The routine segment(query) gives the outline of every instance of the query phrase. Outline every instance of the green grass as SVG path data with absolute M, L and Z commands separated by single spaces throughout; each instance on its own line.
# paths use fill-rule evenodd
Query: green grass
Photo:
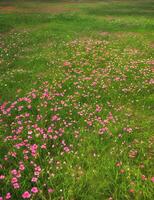
M 19 1 L 0 1 L 0 99 L 1 103 L 0 118 L 1 125 L 0 130 L 0 149 L 1 155 L 0 162 L 0 175 L 5 175 L 4 179 L 0 181 L 0 198 L 10 192 L 13 200 L 22 199 L 22 195 L 25 191 L 29 191 L 35 186 L 40 190 L 36 195 L 31 195 L 31 199 L 44 200 L 105 200 L 109 199 L 118 200 L 153 200 L 154 183 L 151 181 L 154 176 L 153 163 L 153 145 L 154 141 L 153 128 L 153 80 L 154 14 L 154 2 L 150 0 L 89 1 Z M 11 169 L 19 170 L 19 162 L 23 162 L 25 167 L 19 179 L 20 189 L 14 189 L 11 182 Z M 37 184 L 30 182 L 34 172 L 34 167 L 30 160 L 42 168 Z M 56 136 L 55 140 L 47 138 L 40 133 L 35 124 L 44 131 L 44 134 Z M 30 149 L 33 144 L 38 144 L 36 157 L 32 156 Z M 29 146 L 24 145 L 19 149 L 14 146 L 26 140 Z M 24 159 L 23 150 L 28 150 L 29 160 Z M 20 100 L 20 97 L 31 98 L 31 103 Z M 58 115 L 61 119 L 55 122 L 51 120 L 54 115 Z M 66 142 L 69 152 L 65 152 L 62 140 Z M 16 105 L 12 109 L 4 113 L 14 101 Z M 108 128 L 102 135 L 100 131 L 103 127 Z M 17 134 L 17 129 L 23 125 L 23 130 Z M 33 133 L 31 139 L 27 133 L 30 129 Z M 60 129 L 64 129 L 64 134 L 59 137 Z M 47 133 L 49 127 L 53 128 L 53 133 Z M 48 188 L 52 188 L 54 192 L 48 194 Z M 46 150 L 41 149 L 42 144 L 46 144 Z M 11 152 L 16 152 L 16 157 L 11 156 Z M 32 93 L 36 94 L 36 98 L 32 98 Z M 29 117 L 24 117 L 27 112 Z M 18 137 L 14 141 L 13 136 Z M 13 137 L 8 140 L 7 136 Z M 3 158 L 8 157 L 8 161 Z

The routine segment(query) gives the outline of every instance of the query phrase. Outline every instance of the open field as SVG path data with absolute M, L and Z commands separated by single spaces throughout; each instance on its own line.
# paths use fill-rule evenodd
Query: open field
M 153 55 L 154 41 L 154 0 L 136 0 L 64 1 L 39 1 L 35 0 L 11 1 L 0 0 L 0 124 L 0 200 L 8 199 L 17 200 L 23 199 L 42 200 L 154 200 L 154 122 L 153 118 L 154 98 L 153 86 L 154 82 L 154 59 Z

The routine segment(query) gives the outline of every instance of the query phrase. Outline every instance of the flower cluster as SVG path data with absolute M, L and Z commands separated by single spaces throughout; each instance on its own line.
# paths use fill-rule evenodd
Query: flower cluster
M 151 67 L 142 67 L 138 64 L 129 63 L 125 66 L 121 66 L 115 67 L 115 64 L 119 57 L 113 50 L 109 51 L 107 49 L 108 42 L 106 41 L 87 39 L 89 40 L 76 40 L 66 44 L 66 52 L 69 51 L 69 57 L 62 61 L 60 68 L 65 75 L 63 79 L 57 80 L 52 84 L 48 81 L 42 82 L 38 88 L 34 88 L 23 97 L 18 97 L 14 102 L 4 102 L 0 107 L 0 114 L 2 146 L 1 152 L 0 179 L 2 183 L 2 195 L 0 199 L 30 199 L 39 198 L 38 195 L 43 193 L 47 199 L 56 191 L 53 187 L 52 179 L 59 168 L 63 167 L 59 160 L 66 155 L 72 154 L 76 155 L 72 142 L 77 143 L 83 140 L 80 135 L 80 131 L 85 130 L 89 133 L 94 133 L 99 137 L 110 138 L 114 137 L 118 141 L 126 135 L 131 136 L 138 127 L 131 127 L 127 120 L 130 116 L 129 113 L 124 113 L 125 119 L 119 129 L 119 117 L 116 116 L 121 112 L 123 114 L 124 107 L 119 103 L 121 99 L 128 100 L 128 104 L 133 101 L 138 101 L 137 96 L 144 90 L 150 91 L 151 85 Z M 135 149 L 130 149 L 128 156 L 132 162 L 137 158 L 139 152 Z M 123 163 L 120 161 L 115 164 L 121 175 L 125 173 L 126 169 L 122 168 Z M 145 181 L 148 179 L 144 174 L 140 178 Z M 130 189 L 130 193 L 134 193 L 134 189 Z M 154 182 L 154 178 L 150 177 L 151 182 Z M 50 180 L 46 181 L 49 175 Z M 122 144 L 126 144 L 124 140 Z M 52 164 L 52 168 L 48 167 Z M 84 174 L 81 170 L 80 174 Z

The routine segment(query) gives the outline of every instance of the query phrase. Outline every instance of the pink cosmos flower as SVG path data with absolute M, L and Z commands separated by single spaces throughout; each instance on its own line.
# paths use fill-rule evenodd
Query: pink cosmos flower
M 13 186 L 16 190 L 17 189 L 21 187 L 20 186 L 18 183 L 14 183 Z
M 9 193 L 7 193 L 5 198 L 7 199 L 5 200 L 10 199 L 11 199 L 11 194 Z
M 36 94 L 34 93 L 32 93 L 32 98 L 35 99 L 36 98 Z
M 143 180 L 147 180 L 146 176 L 144 175 L 142 175 L 141 178 Z
M 50 133 L 54 132 L 53 131 L 51 127 L 49 127 L 47 132 Z
M 107 127 L 103 127 L 102 129 L 101 127 L 99 134 L 101 135 L 109 129 Z
M 12 176 L 13 175 L 17 175 L 17 169 L 16 171 L 15 169 L 11 171 Z
M 0 175 L 0 180 L 2 180 L 6 177 L 4 175 Z
M 33 187 L 31 190 L 31 192 L 36 193 L 38 193 L 38 188 L 37 187 Z
M 42 149 L 46 149 L 46 144 L 44 144 L 42 145 L 41 146 Z
M 19 168 L 22 172 L 25 168 L 23 164 L 20 164 Z
M 87 121 L 87 124 L 90 126 L 94 125 L 93 124 L 93 122 L 91 121 Z
M 31 181 L 33 182 L 37 182 L 38 178 L 34 177 L 33 177 Z
M 64 151 L 67 152 L 69 152 L 70 151 L 68 147 L 64 147 Z
M 154 184 L 154 177 L 152 177 L 151 180 Z
M 39 176 L 40 172 L 37 171 L 35 172 L 34 173 L 35 176 Z
M 116 167 L 120 167 L 122 164 L 122 162 L 117 162 L 116 165 Z
M 28 105 L 27 108 L 30 109 L 33 107 L 30 105 Z
M 130 189 L 129 191 L 130 193 L 134 193 L 135 192 L 134 189 Z
M 16 177 L 14 177 L 11 179 L 11 183 L 17 183 L 18 181 Z
M 54 192 L 55 191 L 51 188 L 49 188 L 48 191 L 50 193 Z
M 27 191 L 26 191 L 22 194 L 22 198 L 27 199 L 31 197 L 31 194 Z
M 71 66 L 71 63 L 67 61 L 66 60 L 63 64 L 63 66 L 67 67 L 65 66 Z
M 60 118 L 56 115 L 55 115 L 53 116 L 52 117 L 52 121 L 58 121 L 59 119 Z
M 96 112 L 100 112 L 102 110 L 100 106 L 98 105 L 96 105 Z

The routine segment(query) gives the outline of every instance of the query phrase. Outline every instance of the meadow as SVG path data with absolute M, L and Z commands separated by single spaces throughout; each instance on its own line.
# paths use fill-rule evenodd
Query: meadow
M 153 55 L 154 41 L 154 0 L 96 0 L 90 1 L 82 0 L 58 1 L 18 0 L 10 1 L 0 0 L 0 200 L 10 199 L 15 200 L 29 199 L 34 200 L 154 200 L 154 130 L 153 121 L 154 95 L 153 89 L 154 81 L 154 59 Z

